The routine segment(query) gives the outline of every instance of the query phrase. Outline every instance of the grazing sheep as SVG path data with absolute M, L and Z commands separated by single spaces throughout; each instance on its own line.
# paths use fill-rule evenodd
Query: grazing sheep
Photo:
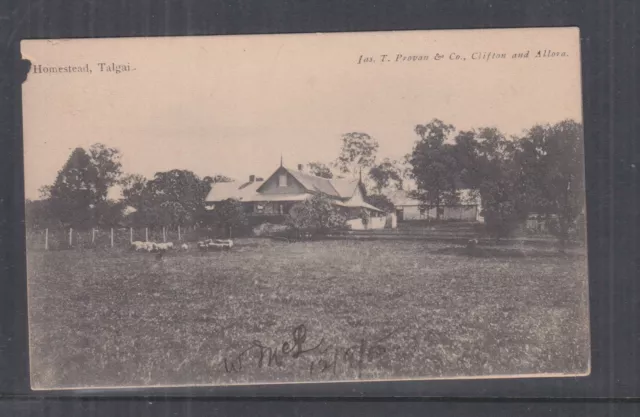
M 160 251 L 164 252 L 173 249 L 173 243 L 169 242 L 167 243 L 155 243 L 154 250 L 156 251 Z
M 233 241 L 229 240 L 225 240 L 215 239 L 217 240 L 210 239 L 206 239 L 208 240 L 201 241 L 197 243 L 197 247 L 202 251 L 213 250 L 230 250 L 233 246 Z
M 181 250 L 186 251 L 190 248 L 189 247 L 188 244 L 184 243 L 180 246 Z
M 135 241 L 131 243 L 131 249 L 137 252 L 141 251 L 145 249 L 145 244 L 146 242 Z

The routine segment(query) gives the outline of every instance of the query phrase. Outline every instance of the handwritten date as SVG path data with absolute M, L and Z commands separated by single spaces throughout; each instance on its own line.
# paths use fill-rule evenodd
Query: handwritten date
M 379 358 L 387 353 L 387 349 L 382 343 L 390 339 L 398 331 L 396 330 L 380 338 L 373 340 L 363 338 L 353 345 L 343 346 L 327 343 L 324 338 L 314 343 L 310 343 L 307 338 L 307 327 L 303 323 L 292 330 L 290 338 L 271 347 L 258 340 L 254 340 L 247 348 L 233 356 L 223 358 L 224 372 L 229 373 L 240 373 L 246 368 L 252 366 L 259 368 L 285 365 L 285 361 L 290 359 L 297 360 L 306 356 L 310 358 L 308 370 L 310 376 L 329 373 L 337 374 L 339 368 L 344 367 L 351 369 L 355 369 L 359 379 L 366 364 Z

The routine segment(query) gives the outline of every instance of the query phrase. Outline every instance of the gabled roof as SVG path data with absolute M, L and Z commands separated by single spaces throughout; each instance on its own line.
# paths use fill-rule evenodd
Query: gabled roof
M 361 185 L 359 179 L 328 179 L 285 167 L 280 167 L 268 178 L 264 181 L 259 181 L 240 183 L 236 181 L 213 184 L 211 189 L 206 199 L 209 203 L 221 201 L 228 199 L 234 199 L 245 202 L 290 201 L 302 201 L 310 197 L 315 193 L 322 192 L 343 202 L 337 205 L 348 207 L 366 207 L 374 210 L 378 209 L 364 202 L 355 203 L 349 201 L 356 193 L 357 188 Z M 306 192 L 296 194 L 262 194 L 259 190 L 271 177 L 283 169 L 302 185 Z
M 284 167 L 284 169 L 305 187 L 309 192 L 322 192 L 333 197 L 344 198 L 350 198 L 354 195 L 360 181 L 356 179 L 328 179 L 304 172 Z

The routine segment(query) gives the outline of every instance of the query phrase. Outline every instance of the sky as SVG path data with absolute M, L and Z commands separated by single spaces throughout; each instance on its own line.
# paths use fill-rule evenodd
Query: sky
M 32 69 L 23 87 L 23 112 L 26 198 L 37 198 L 40 186 L 51 184 L 74 148 L 87 147 L 98 142 L 121 150 L 123 171 L 152 177 L 155 172 L 176 169 L 188 169 L 202 176 L 222 174 L 244 181 L 251 174 L 266 177 L 276 169 L 282 155 L 285 165 L 293 167 L 313 161 L 332 162 L 339 154 L 342 134 L 355 131 L 365 132 L 379 140 L 378 158 L 399 158 L 410 152 L 417 137 L 412 129 L 437 117 L 461 130 L 493 125 L 508 135 L 517 135 L 537 123 L 552 123 L 569 118 L 582 122 L 579 37 L 577 28 L 376 32 L 371 33 L 57 40 L 28 40 L 21 43 L 23 57 L 32 61 Z M 92 72 L 36 73 L 37 68 L 62 67 L 90 68 Z M 534 58 L 538 51 L 565 53 L 565 56 Z M 111 64 L 128 66 L 131 70 L 118 73 L 106 70 Z M 492 54 L 505 54 L 506 59 L 472 59 Z M 528 52 L 529 58 L 512 58 L 513 54 Z M 371 57 L 375 62 L 358 63 L 361 57 Z M 429 57 L 425 60 L 405 60 L 411 56 Z

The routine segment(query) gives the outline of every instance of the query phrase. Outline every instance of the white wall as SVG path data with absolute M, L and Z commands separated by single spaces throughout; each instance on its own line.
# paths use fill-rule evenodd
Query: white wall
M 371 230 L 384 229 L 386 222 L 386 217 L 371 217 L 368 224 L 366 229 L 361 219 L 355 219 L 349 220 L 345 223 L 350 226 L 351 230 Z
M 440 218 L 442 220 L 454 220 L 479 221 L 479 207 L 472 205 L 461 205 L 459 206 L 445 206 Z M 403 208 L 403 220 L 418 220 L 433 219 L 437 218 L 436 208 L 426 209 L 421 213 L 419 206 L 399 206 L 396 208 Z

